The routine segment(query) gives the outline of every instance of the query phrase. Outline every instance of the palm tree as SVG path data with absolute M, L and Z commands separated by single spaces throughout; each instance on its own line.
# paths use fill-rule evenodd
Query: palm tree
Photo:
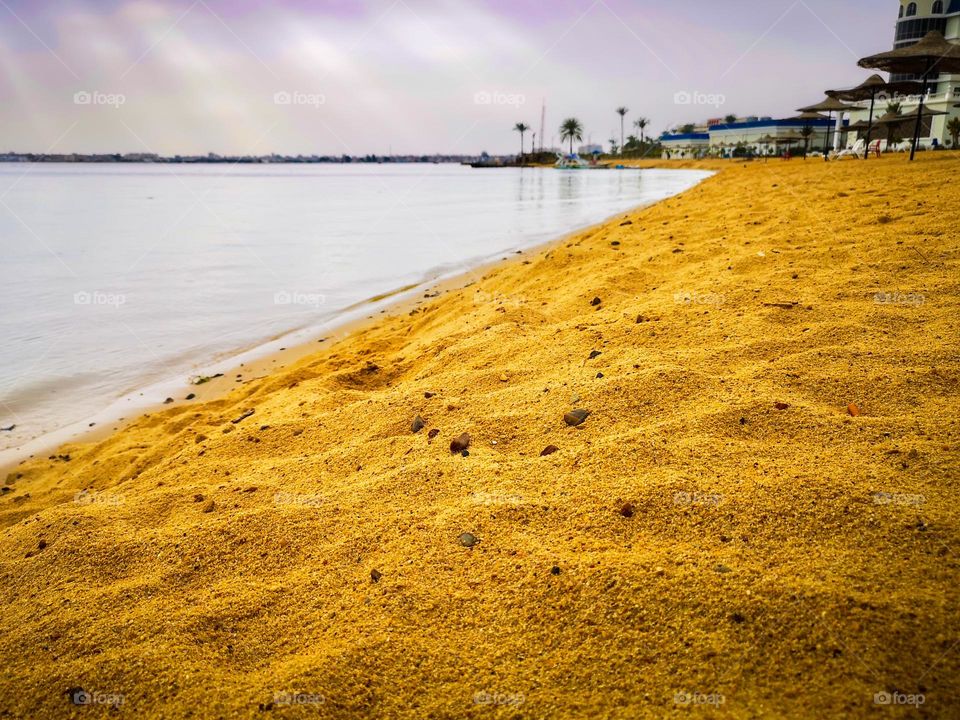
M 520 158 L 521 162 L 522 162 L 524 151 L 524 133 L 530 129 L 531 127 L 522 122 L 517 122 L 513 129 L 520 134 L 521 147 Z
M 887 146 L 889 151 L 893 145 L 897 145 L 902 142 L 901 132 L 902 130 L 902 125 L 892 123 L 887 125 Z M 892 101 L 887 104 L 886 109 L 886 113 L 900 114 L 902 110 L 902 103 L 898 101 Z
M 804 139 L 804 157 L 806 157 L 808 151 L 810 139 L 814 132 L 814 128 L 809 124 L 805 124 L 800 130 L 800 134 Z
M 569 139 L 570 145 L 570 154 L 573 154 L 572 144 L 574 140 L 580 142 L 583 138 L 583 127 L 578 119 L 572 117 L 564 120 L 560 127 L 561 142 Z
M 946 129 L 951 134 L 953 149 L 957 149 L 958 143 L 958 139 L 960 139 L 960 117 L 953 117 L 947 124 Z
M 627 107 L 621 106 L 616 109 L 616 113 L 620 116 L 621 135 L 620 144 L 621 149 L 624 142 L 624 117 L 629 111 Z
M 640 117 L 634 121 L 634 125 L 640 132 L 640 143 L 642 144 L 644 141 L 644 132 L 645 128 L 649 125 L 650 121 L 649 119 L 644 117 Z

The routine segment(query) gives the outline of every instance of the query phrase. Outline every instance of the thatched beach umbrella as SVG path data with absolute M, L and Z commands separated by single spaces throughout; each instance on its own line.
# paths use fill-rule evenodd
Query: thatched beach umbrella
M 899 113 L 888 111 L 878 118 L 873 124 L 873 125 L 878 127 L 885 126 L 887 129 L 886 139 L 889 147 L 892 141 L 893 134 L 898 124 L 902 124 L 903 120 L 901 115 Z
M 922 121 L 924 100 L 931 75 L 935 72 L 949 74 L 960 73 L 960 45 L 949 43 L 939 31 L 932 31 L 916 44 L 861 59 L 858 64 L 862 67 L 875 69 L 894 74 L 911 74 L 921 76 L 922 88 L 916 118 L 913 143 L 910 159 L 914 159 L 919 140 Z
M 798 109 L 802 114 L 828 112 L 827 120 L 832 119 L 832 113 L 837 112 L 842 113 L 854 107 L 828 95 L 826 99 L 814 105 Z M 826 155 L 828 151 L 830 136 L 830 127 L 828 126 L 825 140 L 824 153 Z
M 914 81 L 885 82 L 880 75 L 874 74 L 860 85 L 854 88 L 843 90 L 829 90 L 825 93 L 834 99 L 852 102 L 870 100 L 870 106 L 865 139 L 867 145 L 869 145 L 874 119 L 875 103 L 878 96 L 888 95 L 921 93 L 923 87 L 921 83 Z M 869 153 L 864 153 L 864 160 L 868 158 Z
M 767 134 L 754 141 L 756 144 L 761 145 L 767 146 L 773 144 L 775 144 L 776 140 L 772 135 Z
M 876 125 L 883 125 L 888 127 L 887 137 L 888 145 L 897 127 L 904 126 L 915 119 L 914 113 L 908 113 L 904 114 L 888 112 L 876 121 Z M 948 113 L 929 108 L 925 108 L 921 119 L 928 119 L 936 116 L 947 115 Z

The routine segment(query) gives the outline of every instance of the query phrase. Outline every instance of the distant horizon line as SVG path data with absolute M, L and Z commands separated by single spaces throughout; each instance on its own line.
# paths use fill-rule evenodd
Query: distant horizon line
M 315 164 L 322 163 L 447 161 L 452 162 L 475 160 L 484 156 L 492 158 L 515 158 L 519 153 L 492 154 L 484 151 L 472 154 L 435 152 L 431 153 L 405 153 L 352 155 L 348 154 L 291 154 L 271 153 L 263 155 L 221 155 L 217 153 L 163 155 L 156 153 L 130 152 L 85 153 L 75 152 L 58 153 L 9 151 L 0 153 L 0 162 L 12 163 L 21 162 L 139 163 L 212 164 Z M 558 149 L 545 149 L 522 154 L 527 155 L 562 152 Z

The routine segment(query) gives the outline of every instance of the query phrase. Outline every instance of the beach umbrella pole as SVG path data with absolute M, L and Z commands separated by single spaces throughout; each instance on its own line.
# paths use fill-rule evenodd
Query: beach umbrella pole
M 924 102 L 929 80 L 929 75 L 932 68 L 931 62 L 927 60 L 927 69 L 923 76 L 923 84 L 918 107 L 916 124 L 915 125 L 914 138 L 911 149 L 910 161 L 914 160 L 920 136 L 922 121 L 922 117 Z
M 875 90 L 871 95 L 871 99 L 868 123 L 868 127 L 866 132 L 865 161 L 869 158 L 869 151 L 870 139 L 873 123 L 876 94 Z

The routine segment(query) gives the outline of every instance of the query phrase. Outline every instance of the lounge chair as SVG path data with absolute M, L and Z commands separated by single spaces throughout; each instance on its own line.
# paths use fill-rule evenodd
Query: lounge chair
M 834 155 L 833 159 L 837 160 L 847 156 L 851 156 L 860 158 L 865 154 L 866 148 L 866 144 L 865 140 L 861 138 L 851 147 L 845 149 Z

